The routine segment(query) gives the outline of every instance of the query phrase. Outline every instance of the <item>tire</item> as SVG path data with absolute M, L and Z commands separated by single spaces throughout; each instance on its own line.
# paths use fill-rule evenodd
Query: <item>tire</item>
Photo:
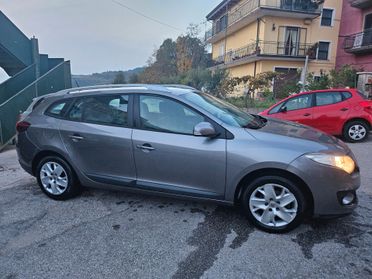
M 247 215 L 250 222 L 260 229 L 272 233 L 280 233 L 287 232 L 297 227 L 302 221 L 304 217 L 306 208 L 306 200 L 300 189 L 291 181 L 286 178 L 279 176 L 264 176 L 256 179 L 247 186 L 244 191 L 241 198 L 241 203 L 245 214 Z
M 42 191 L 49 197 L 55 200 L 66 200 L 76 196 L 80 193 L 80 186 L 77 178 L 75 174 L 69 165 L 62 159 L 56 156 L 49 156 L 42 159 L 39 163 L 37 167 L 36 173 L 36 177 L 39 185 Z
M 346 123 L 346 124 L 343 131 L 343 135 L 346 141 L 354 143 L 363 141 L 367 139 L 369 134 L 369 127 L 365 122 L 357 120 Z

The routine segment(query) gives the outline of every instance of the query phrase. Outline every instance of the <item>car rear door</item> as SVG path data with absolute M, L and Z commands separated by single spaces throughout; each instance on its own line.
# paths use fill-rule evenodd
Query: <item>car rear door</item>
M 296 96 L 290 98 L 284 102 L 277 112 L 269 115 L 269 116 L 286 120 L 291 121 L 297 122 L 302 124 L 311 126 L 313 121 L 313 94 L 304 94 Z
M 144 94 L 136 96 L 135 104 L 137 111 L 135 115 L 136 122 L 132 137 L 134 149 L 134 154 L 137 172 L 137 186 L 146 189 L 214 199 L 223 199 L 225 191 L 226 159 L 226 139 L 222 137 L 211 138 L 193 135 L 193 129 L 195 125 L 208 119 L 188 106 L 174 99 L 165 96 Z M 217 130 L 223 128 L 210 121 Z
M 71 159 L 82 172 L 91 179 L 97 182 L 112 184 L 126 184 L 135 181 L 136 176 L 131 138 L 132 132 L 131 124 L 132 120 L 131 114 L 132 110 L 130 105 L 131 95 L 119 94 L 112 95 L 102 94 L 76 98 L 72 106 L 66 114 L 66 119 L 62 120 L 59 127 L 61 136 L 65 146 Z
M 345 92 L 319 92 L 315 94 L 315 105 L 313 114 L 314 126 L 316 128 L 330 134 L 337 135 L 342 134 L 343 125 L 347 119 L 350 111 L 350 105 L 347 96 L 351 96 L 351 93 Z

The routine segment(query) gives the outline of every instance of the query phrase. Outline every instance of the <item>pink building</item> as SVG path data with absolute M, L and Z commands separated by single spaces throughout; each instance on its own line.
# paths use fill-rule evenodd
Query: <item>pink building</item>
M 343 7 L 341 19 L 339 38 L 336 62 L 336 68 L 339 68 L 343 65 L 348 64 L 357 69 L 363 68 L 364 71 L 372 72 L 372 0 L 343 0 Z

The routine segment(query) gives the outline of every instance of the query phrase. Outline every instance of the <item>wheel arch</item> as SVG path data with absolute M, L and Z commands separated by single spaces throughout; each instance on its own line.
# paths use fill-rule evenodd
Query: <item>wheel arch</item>
M 71 164 L 63 155 L 58 152 L 51 150 L 42 150 L 35 155 L 32 161 L 32 172 L 35 176 L 36 174 L 36 170 L 39 163 L 42 159 L 48 156 L 54 156 L 58 157 L 66 162 L 70 167 L 73 172 L 75 172 L 75 171 Z
M 235 190 L 234 199 L 234 204 L 239 204 L 241 196 L 245 187 L 249 184 L 255 179 L 264 176 L 272 176 L 274 175 L 283 177 L 290 180 L 297 185 L 299 185 L 300 190 L 304 195 L 306 200 L 307 206 L 306 210 L 307 214 L 312 215 L 314 211 L 314 199 L 312 193 L 310 189 L 304 181 L 300 177 L 293 173 L 289 171 L 283 169 L 273 168 L 265 168 L 261 169 L 258 169 L 246 174 L 239 182 Z
M 343 133 L 345 129 L 347 124 L 348 124 L 354 121 L 359 121 L 364 122 L 368 127 L 370 131 L 372 128 L 371 123 L 367 120 L 364 118 L 359 117 L 356 117 L 349 119 L 344 123 L 343 128 Z

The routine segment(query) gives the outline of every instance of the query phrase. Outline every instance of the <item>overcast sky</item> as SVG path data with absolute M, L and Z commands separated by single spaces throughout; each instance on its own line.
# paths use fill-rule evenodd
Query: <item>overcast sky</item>
M 206 14 L 214 8 L 221 0 L 0 0 L 0 10 L 8 17 L 29 37 L 36 36 L 39 40 L 40 53 L 48 53 L 52 57 L 62 57 L 71 61 L 73 74 L 85 74 L 110 70 L 125 70 L 144 65 L 154 49 L 160 45 L 165 38 L 175 38 L 185 30 L 190 23 L 200 23 L 204 21 Z M 145 18 L 113 2 L 119 2 L 146 15 L 156 19 L 181 30 L 171 28 Z M 0 73 L 0 80 L 5 78 L 1 68 Z M 205 32 L 204 24 L 200 31 Z

